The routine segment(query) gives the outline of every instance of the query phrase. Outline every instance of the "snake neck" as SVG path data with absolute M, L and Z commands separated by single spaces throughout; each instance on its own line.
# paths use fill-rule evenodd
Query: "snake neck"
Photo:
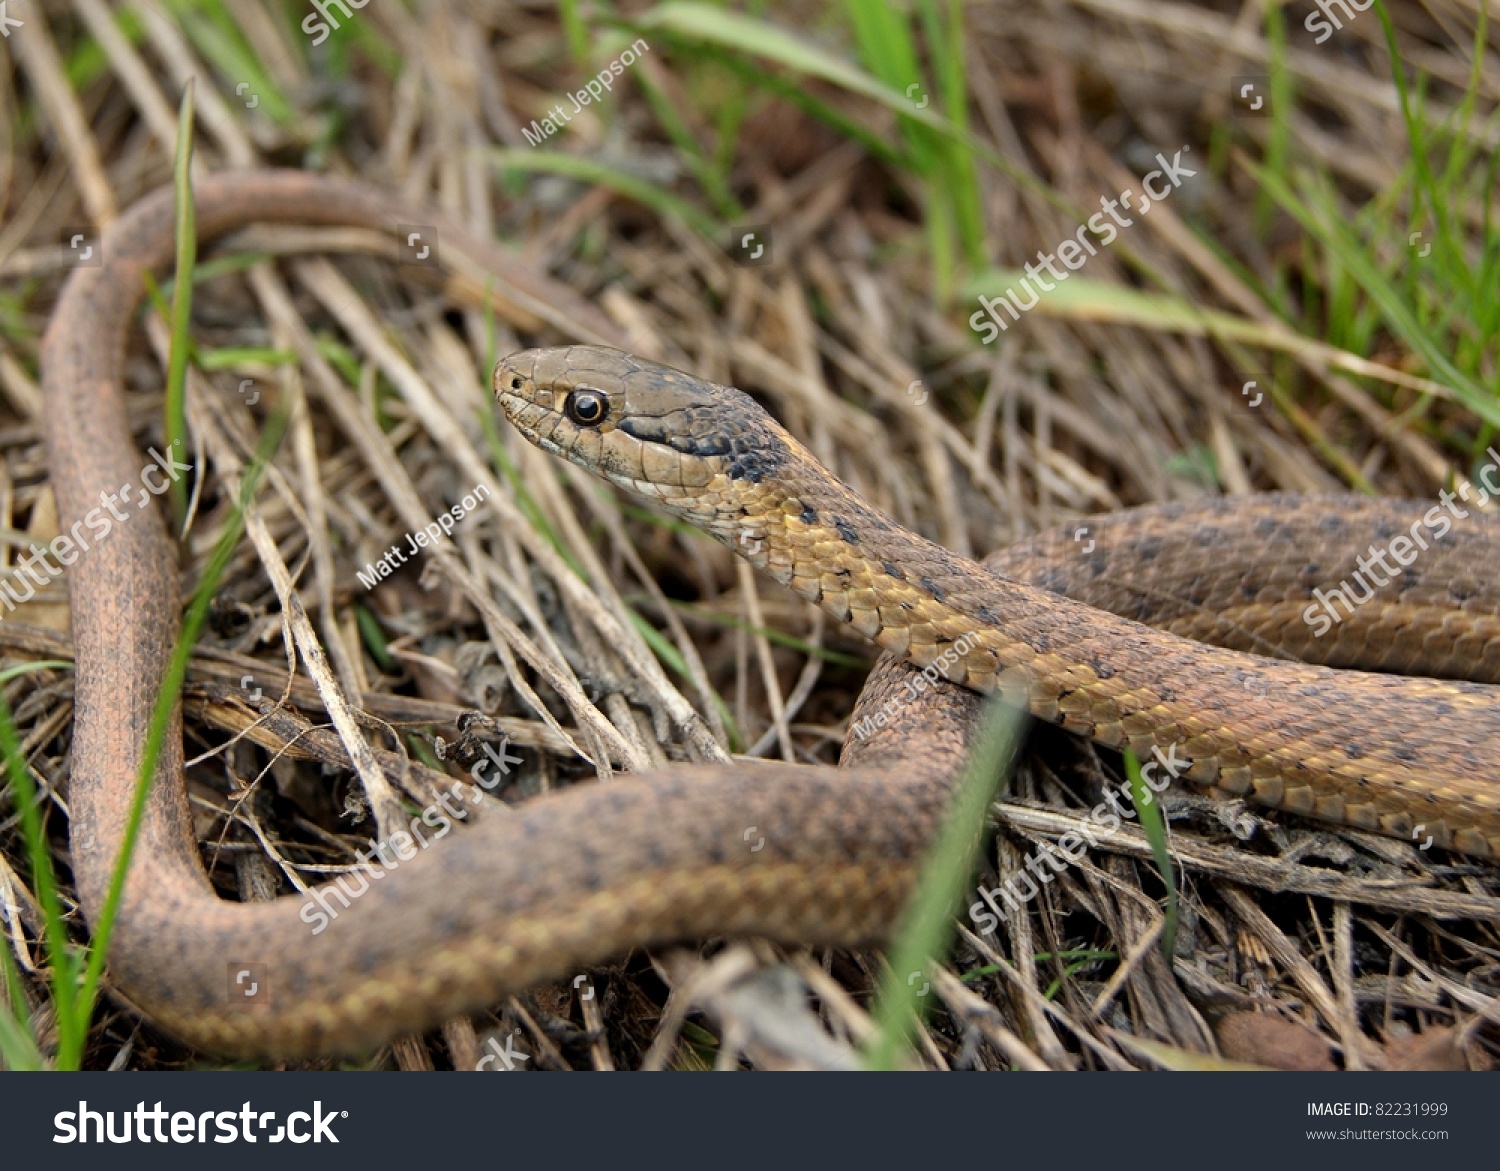
M 790 589 L 873 641 L 921 667 L 936 666 L 946 678 L 980 692 L 996 690 L 998 673 L 1027 657 L 1023 648 L 1007 656 L 995 634 L 1002 623 L 1031 608 L 1023 598 L 1007 598 L 1004 611 L 989 596 L 1013 589 L 1027 595 L 1029 587 L 989 576 L 982 568 L 894 524 L 826 470 L 793 436 L 767 418 L 757 448 L 774 454 L 750 466 L 724 468 L 711 484 L 662 502 Z
M 791 436 L 781 433 L 775 476 L 734 479 L 704 496 L 731 504 L 702 526 L 810 602 L 935 677 L 984 693 L 998 692 L 1033 715 L 1111 747 L 1128 746 L 1144 758 L 1154 749 L 1173 762 L 1172 775 L 1259 803 L 1405 837 L 1412 821 L 1401 778 L 1419 756 L 1433 786 L 1466 796 L 1439 828 L 1442 841 L 1480 856 L 1500 853 L 1500 800 L 1467 782 L 1468 762 L 1453 763 L 1440 747 L 1445 739 L 1462 740 L 1465 713 L 1492 703 L 1488 689 L 1465 683 L 1363 676 L 1365 695 L 1377 697 L 1397 726 L 1423 727 L 1439 750 L 1428 754 L 1412 743 L 1350 747 L 1340 729 L 1357 718 L 1353 711 L 1288 742 L 1286 728 L 1301 727 L 1307 706 L 1327 711 L 1340 697 L 1339 672 L 1303 664 L 1274 662 L 1195 643 L 997 575 L 891 523 L 821 467 Z M 907 700 L 898 698 L 882 718 L 899 719 Z M 1268 697 L 1252 706 L 1244 699 L 1253 692 Z

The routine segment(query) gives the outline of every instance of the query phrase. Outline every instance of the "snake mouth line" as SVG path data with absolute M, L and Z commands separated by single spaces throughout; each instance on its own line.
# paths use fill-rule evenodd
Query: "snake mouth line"
M 529 400 L 507 392 L 496 396 L 496 403 L 514 427 L 530 441 L 550 454 L 567 459 L 567 451 L 548 435 L 537 429 L 526 417 L 530 413 L 542 414 L 542 408 Z

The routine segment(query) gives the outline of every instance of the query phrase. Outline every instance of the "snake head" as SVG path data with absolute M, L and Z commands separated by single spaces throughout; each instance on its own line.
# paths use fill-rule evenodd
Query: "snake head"
M 775 492 L 776 472 L 789 457 L 794 442 L 747 394 L 611 348 L 592 346 L 526 350 L 498 361 L 492 379 L 497 402 L 512 424 L 532 443 L 663 507 L 712 533 L 732 547 L 742 534 L 758 529 L 755 518 Z

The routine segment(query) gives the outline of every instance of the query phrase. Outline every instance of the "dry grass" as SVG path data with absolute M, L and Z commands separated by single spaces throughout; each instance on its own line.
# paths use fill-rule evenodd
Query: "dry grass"
M 1209 493 L 1373 487 L 1387 495 L 1429 496 L 1466 468 L 1444 435 L 1473 421 L 1442 402 L 1418 425 L 1411 391 L 1378 394 L 1321 361 L 1247 356 L 1277 373 L 1277 398 L 1250 410 L 1233 350 L 1203 337 L 1034 312 L 991 347 L 976 346 L 966 300 L 934 305 L 918 184 L 788 103 L 751 92 L 729 179 L 749 224 L 772 225 L 776 263 L 744 268 L 686 225 L 593 185 L 543 175 L 499 183 L 490 150 L 527 148 L 518 129 L 594 72 L 568 62 L 557 15 L 533 4 L 432 0 L 417 19 L 395 3 L 372 4 L 354 19 L 401 53 L 354 52 L 346 78 L 317 77 L 267 0 L 225 6 L 295 111 L 283 126 L 235 103 L 232 76 L 208 68 L 177 9 L 149 0 L 120 3 L 144 28 L 135 41 L 108 34 L 106 0 L 36 8 L 0 60 L 0 207 L 0 526 L 12 551 L 55 533 L 35 381 L 38 338 L 70 258 L 57 241 L 169 181 L 180 83 L 204 77 L 201 168 L 297 163 L 355 174 L 501 239 L 599 304 L 634 351 L 755 392 L 838 475 L 899 522 L 969 556 L 1088 513 Z M 835 759 L 870 648 L 708 542 L 642 513 L 506 433 L 491 448 L 484 369 L 495 354 L 563 338 L 558 330 L 493 313 L 473 283 L 437 288 L 331 234 L 259 229 L 202 254 L 200 264 L 253 251 L 275 262 L 201 284 L 193 337 L 203 350 L 260 350 L 190 379 L 190 433 L 210 473 L 185 560 L 190 580 L 223 524 L 222 498 L 272 404 L 294 405 L 292 432 L 222 589 L 185 696 L 190 786 L 204 859 L 225 897 L 266 898 L 339 871 L 401 802 L 427 805 L 436 782 L 502 732 L 524 759 L 506 801 L 587 776 L 581 755 L 631 770 L 738 751 L 825 763 Z M 1131 1068 L 1293 1054 L 1300 1065 L 1488 1067 L 1494 1053 L 1500 895 L 1494 868 L 1428 859 L 1409 846 L 1236 810 L 1259 830 L 1248 846 L 1226 832 L 1210 803 L 1184 796 L 1171 803 L 1183 920 L 1171 964 L 1160 954 L 1161 886 L 1142 836 L 1122 829 L 988 940 L 963 932 L 914 1058 L 928 1068 Z M 1260 292 L 1303 246 L 1289 219 L 1257 231 L 1258 189 L 1227 145 L 1259 157 L 1274 123 L 1232 116 L 1229 77 L 1265 72 L 1268 49 L 1252 10 L 1114 0 L 970 5 L 971 127 L 1010 161 L 1082 207 L 1137 183 L 1153 154 L 1191 144 L 1200 175 L 1086 269 L 1089 280 L 1134 284 L 1143 265 L 1193 303 L 1266 326 L 1276 313 Z M 866 1032 L 877 957 L 791 953 L 752 944 L 634 955 L 592 976 L 597 998 L 549 987 L 376 1057 L 377 1065 L 472 1067 L 483 1034 L 522 1028 L 534 1067 L 843 1065 Z M 1294 48 L 1287 61 L 1306 98 L 1290 121 L 1290 150 L 1324 160 L 1357 205 L 1394 180 L 1400 127 L 1376 17 L 1368 13 L 1324 49 Z M 1076 823 L 1120 765 L 1060 736 L 1042 736 L 1011 790 L 991 860 L 1002 872 Z M 48 671 L 9 684 L 34 776 L 46 790 L 56 859 L 65 862 L 70 675 Z M 554 142 L 681 191 L 684 166 L 629 83 L 607 123 L 588 112 Z M 1077 219 L 988 167 L 982 202 L 996 266 L 1012 268 L 1073 233 Z M 37 917 L 14 815 L 1 822 L 0 904 L 43 1048 L 49 1031 Z M 458 553 L 365 592 L 354 571 L 480 482 L 494 495 L 456 534 Z M 1456 103 L 1472 2 L 1396 6 L 1405 51 L 1435 77 L 1433 100 Z M 87 1064 L 161 1069 L 201 1060 L 127 1011 L 104 1006 Z M 0 623 L 7 661 L 70 656 L 60 588 Z M 639 65 L 702 142 L 713 130 L 705 74 L 659 52 Z M 128 362 L 138 440 L 161 442 L 163 361 L 139 332 Z M 888 113 L 813 84 L 811 90 L 884 135 L 895 133 Z M 287 679 L 297 639 L 327 648 L 329 677 Z M 81 84 L 63 72 L 91 33 L 103 57 Z M 1385 338 L 1366 358 L 1401 372 L 1408 357 Z M 336 680 L 357 709 L 334 731 Z M 1481 89 L 1492 107 L 1500 72 L 1491 56 Z M 815 35 L 845 51 L 839 29 L 820 21 Z

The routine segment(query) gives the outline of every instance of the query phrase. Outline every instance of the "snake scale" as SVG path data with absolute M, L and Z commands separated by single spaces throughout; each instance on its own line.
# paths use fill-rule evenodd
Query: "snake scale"
M 1500 793 L 1488 778 L 1500 732 L 1493 682 L 1500 662 L 1500 531 L 1475 513 L 1327 639 L 1306 639 L 1300 614 L 1312 586 L 1339 581 L 1368 543 L 1408 530 L 1431 505 L 1289 497 L 1145 509 L 1098 520 L 1089 554 L 1062 533 L 1042 537 L 976 566 L 894 525 L 840 484 L 746 395 L 600 346 L 514 354 L 495 369 L 497 402 L 526 437 L 700 525 L 890 651 L 871 677 L 856 714 L 885 710 L 915 669 L 939 661 L 951 680 L 906 703 L 878 733 L 848 747 L 841 769 L 779 764 L 691 765 L 561 791 L 476 823 L 377 882 L 328 930 L 312 938 L 295 897 L 242 905 L 216 897 L 190 829 L 178 711 L 174 713 L 110 946 L 110 987 L 161 1026 L 209 1052 L 283 1057 L 360 1051 L 645 944 L 747 934 L 832 946 L 879 942 L 895 918 L 934 833 L 975 712 L 971 691 L 1005 689 L 1038 716 L 1112 746 L 1165 747 L 1192 761 L 1188 780 L 1276 808 L 1406 838 L 1420 822 L 1442 847 L 1491 858 L 1500 853 Z M 96 919 L 119 848 L 153 705 L 180 619 L 177 552 L 151 507 L 83 554 L 67 573 L 77 664 L 69 787 L 71 864 L 85 914 Z M 70 274 L 44 339 L 42 369 L 51 477 L 64 533 L 143 463 L 126 421 L 123 369 L 127 334 L 147 273 L 172 259 L 172 195 L 162 191 L 137 203 L 104 234 L 104 265 Z M 294 171 L 220 174 L 197 184 L 200 240 L 257 221 L 381 230 L 434 219 L 358 184 Z M 616 331 L 589 306 L 488 243 L 443 225 L 443 250 L 498 276 L 498 292 L 587 341 L 612 341 Z M 252 1008 L 231 997 L 227 968 L 257 962 L 270 995 Z M 1270 654 L 1481 680 L 1373 674 L 1272 660 Z M 746 848 L 746 826 L 765 837 L 763 849 Z

